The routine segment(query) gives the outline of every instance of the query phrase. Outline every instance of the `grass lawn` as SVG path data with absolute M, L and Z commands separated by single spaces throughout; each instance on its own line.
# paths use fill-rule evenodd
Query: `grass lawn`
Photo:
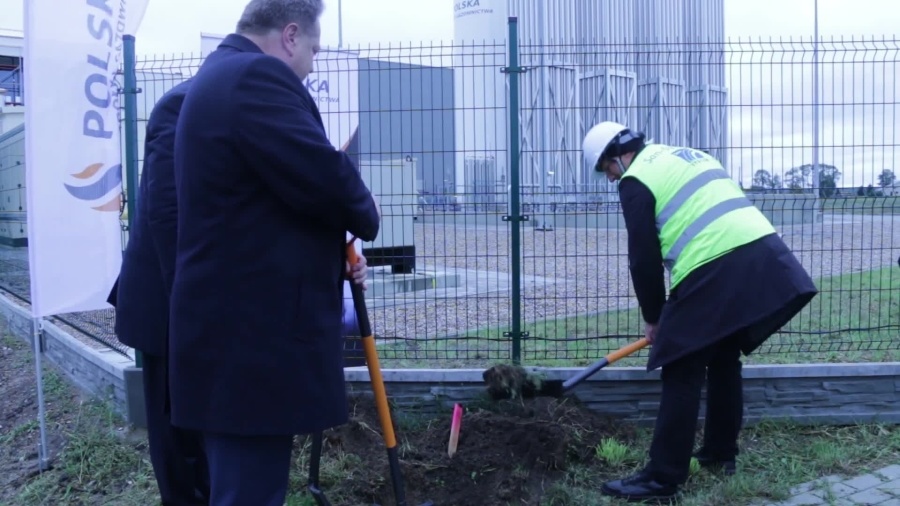
M 900 358 L 900 274 L 900 270 L 893 266 L 875 270 L 818 279 L 819 295 L 778 334 L 747 359 L 746 363 L 788 363 L 890 361 Z M 578 366 L 585 365 L 643 335 L 643 323 L 637 308 L 618 311 L 525 323 L 521 329 L 530 335 L 522 341 L 522 364 L 548 366 Z M 423 367 L 482 367 L 510 360 L 511 342 L 502 333 L 509 331 L 509 327 L 488 327 L 462 333 L 463 337 L 386 344 L 379 347 L 383 368 Z M 646 362 L 647 349 L 616 363 L 620 366 L 642 366 Z
M 836 213 L 877 215 L 895 215 L 900 214 L 900 197 L 896 196 L 876 197 L 864 197 L 854 196 L 845 198 L 841 197 L 823 199 L 821 202 L 825 212 Z

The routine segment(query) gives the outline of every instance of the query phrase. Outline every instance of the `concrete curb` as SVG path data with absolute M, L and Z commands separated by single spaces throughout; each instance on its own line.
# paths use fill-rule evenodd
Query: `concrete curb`
M 744 366 L 745 421 L 748 425 L 767 420 L 811 424 L 900 423 L 900 362 L 883 363 L 759 365 Z M 69 380 L 87 393 L 108 401 L 116 411 L 137 427 L 145 427 L 145 417 L 140 369 L 135 367 L 132 359 L 116 352 L 93 349 L 54 324 L 44 321 L 42 337 L 45 359 L 59 368 Z M 484 388 L 481 369 L 386 369 L 382 373 L 391 402 L 399 409 L 431 412 L 451 409 L 453 404 L 473 402 L 483 398 Z M 591 409 L 641 424 L 650 424 L 655 419 L 660 391 L 659 371 L 648 372 L 638 367 L 615 367 L 600 371 L 571 394 Z M 6 297 L 0 297 L 0 311 L 8 320 L 10 333 L 30 343 L 32 336 L 32 318 L 27 310 Z M 366 367 L 347 368 L 345 375 L 350 394 L 372 395 Z M 542 370 L 548 378 L 562 379 L 571 375 L 578 368 L 547 368 Z

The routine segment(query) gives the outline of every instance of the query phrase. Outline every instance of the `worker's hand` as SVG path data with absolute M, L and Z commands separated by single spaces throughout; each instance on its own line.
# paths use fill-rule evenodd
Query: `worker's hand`
M 653 343 L 657 334 L 658 328 L 658 324 L 651 324 L 647 323 L 645 326 L 645 337 L 651 345 Z
M 362 286 L 363 290 L 367 289 L 366 281 L 367 275 L 367 265 L 366 258 L 360 252 L 358 255 L 358 261 L 356 265 L 350 266 L 349 263 L 346 264 L 347 270 L 350 274 L 353 282 Z

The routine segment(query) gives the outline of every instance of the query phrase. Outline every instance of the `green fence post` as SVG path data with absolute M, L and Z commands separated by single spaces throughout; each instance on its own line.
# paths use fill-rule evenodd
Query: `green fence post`
M 126 196 L 129 236 L 135 216 L 139 181 L 138 175 L 137 144 L 137 95 L 140 91 L 137 87 L 136 70 L 135 39 L 133 35 L 124 35 L 123 39 L 124 79 L 124 125 L 126 189 Z M 135 367 L 142 367 L 142 355 L 139 350 L 135 350 Z
M 520 214 L 520 173 L 519 104 L 519 74 L 526 70 L 518 64 L 517 17 L 509 17 L 508 22 L 509 27 L 508 34 L 509 66 L 500 70 L 509 75 L 509 134 L 510 144 L 508 149 L 510 161 L 509 165 L 510 177 L 509 214 L 502 219 L 511 223 L 511 331 L 504 334 L 505 337 L 510 337 L 512 342 L 512 362 L 518 365 L 521 361 L 522 339 L 529 334 L 522 332 L 521 301 L 521 221 L 527 221 L 528 217 Z

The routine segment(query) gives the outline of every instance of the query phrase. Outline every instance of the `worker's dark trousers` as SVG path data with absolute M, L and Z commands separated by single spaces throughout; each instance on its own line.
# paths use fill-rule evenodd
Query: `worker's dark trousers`
M 707 401 L 704 434 L 704 455 L 719 460 L 733 459 L 738 455 L 737 440 L 742 425 L 743 403 L 740 352 L 738 335 L 734 335 L 662 367 L 662 395 L 650 452 L 650 461 L 648 468 L 658 480 L 674 484 L 682 484 L 687 480 L 695 436 L 704 376 L 707 384 Z

